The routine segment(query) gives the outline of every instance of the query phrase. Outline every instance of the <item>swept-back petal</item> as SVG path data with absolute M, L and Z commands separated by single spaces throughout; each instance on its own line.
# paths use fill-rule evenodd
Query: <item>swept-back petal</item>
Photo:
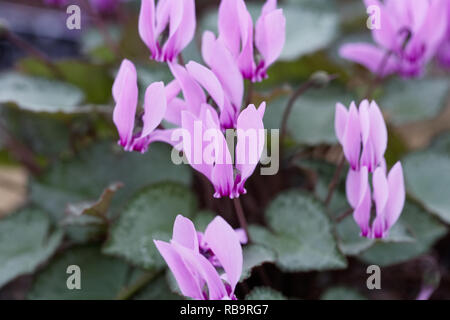
M 364 66 L 372 72 L 380 76 L 381 77 L 385 77 L 399 70 L 399 63 L 396 57 L 392 55 L 387 59 L 386 63 L 383 63 L 383 59 L 386 59 L 387 51 L 379 48 L 373 45 L 364 43 L 352 43 L 343 45 L 339 50 L 340 56 L 344 58 L 355 62 L 360 64 Z
M 386 225 L 388 229 L 392 227 L 398 219 L 403 209 L 405 201 L 405 190 L 403 172 L 401 163 L 397 162 L 393 167 L 389 173 L 388 177 L 389 193 L 389 198 L 386 205 L 385 216 L 386 221 Z
M 368 180 L 368 172 L 366 167 L 362 167 L 360 171 L 360 192 L 361 196 L 358 204 L 354 211 L 353 216 L 356 222 L 359 226 L 361 230 L 361 235 L 367 238 L 370 234 L 370 229 L 369 225 L 370 221 L 371 203 L 372 202 L 371 197 L 371 193 L 370 186 Z
M 348 119 L 348 111 L 346 107 L 342 104 L 338 102 L 336 105 L 335 118 L 335 132 L 338 139 L 341 144 L 342 146 L 344 142 L 344 134 Z
M 219 261 L 227 275 L 227 278 L 231 286 L 233 291 L 240 278 L 242 272 L 243 260 L 242 250 L 239 238 L 235 230 L 221 217 L 217 216 L 207 227 L 204 234 L 204 239 Z
M 352 169 L 356 171 L 359 167 L 359 163 L 361 144 L 361 131 L 358 111 L 354 102 L 352 102 L 350 106 L 347 123 L 344 134 L 343 145 L 343 150 L 346 157 L 349 162 Z
M 373 193 L 374 199 L 376 206 L 376 212 L 377 216 L 381 216 L 384 221 L 384 212 L 385 208 L 388 198 L 390 192 L 387 179 L 384 173 L 382 168 L 378 167 L 375 171 L 373 175 Z
M 133 137 L 134 122 L 137 105 L 138 95 L 137 76 L 135 66 L 127 59 L 123 60 L 112 88 L 113 97 L 116 103 L 113 114 L 113 121 L 118 131 L 120 138 L 119 142 L 123 147 L 127 149 L 132 141 Z
M 162 241 L 154 241 L 156 247 L 166 262 L 169 268 L 172 272 L 183 295 L 198 300 L 203 300 L 204 298 L 202 292 L 201 283 L 194 275 L 191 270 L 186 265 L 183 260 L 182 256 L 174 249 L 173 245 Z
M 146 45 L 149 49 L 151 53 L 153 58 L 157 59 L 159 55 L 159 50 L 157 42 L 157 38 L 155 20 L 155 5 L 154 0 L 141 0 L 141 6 L 138 26 L 139 34 L 142 40 Z
M 206 90 L 211 96 L 217 104 L 221 111 L 224 106 L 224 93 L 221 85 L 218 79 L 211 70 L 204 66 L 203 66 L 196 62 L 191 61 L 185 66 L 191 76 L 202 86 L 206 89 Z
M 177 244 L 178 243 L 172 243 L 173 247 L 178 253 L 182 258 L 184 262 L 188 265 L 190 270 L 195 270 L 196 275 L 205 281 L 208 287 L 209 300 L 220 300 L 228 296 L 224 285 L 219 275 L 216 270 L 210 262 L 204 257 L 200 254 Z
M 369 116 L 370 114 L 370 133 L 375 153 L 375 161 L 374 166 L 378 166 L 384 157 L 384 154 L 387 148 L 387 142 L 388 138 L 387 129 L 383 116 L 376 102 L 372 101 L 370 105 Z
M 238 19 L 238 2 L 244 2 L 241 0 L 222 0 L 219 7 L 218 19 L 218 23 L 219 37 L 225 44 L 233 55 L 235 57 L 237 57 L 240 51 L 240 37 L 241 39 L 240 30 L 240 21 L 235 19 Z
M 200 111 L 201 104 L 206 102 L 206 97 L 203 90 L 199 84 L 195 80 L 192 76 L 190 76 L 186 69 L 180 65 L 176 64 L 169 63 L 169 67 L 176 80 L 177 80 L 181 88 L 184 97 L 186 101 L 188 110 L 192 112 L 194 115 L 198 116 Z
M 181 215 L 177 215 L 176 219 L 174 223 L 173 230 L 172 241 L 173 241 L 185 247 L 197 252 L 199 251 L 199 245 L 198 241 L 197 232 L 194 225 L 191 220 Z
M 251 175 L 255 169 L 260 159 L 264 146 L 265 141 L 264 126 L 261 115 L 255 107 L 254 105 L 250 105 L 240 113 L 237 122 L 237 134 L 236 157 L 236 167 L 240 173 L 240 181 L 236 191 L 239 193 L 245 193 L 244 185 L 246 181 Z M 265 102 L 263 102 L 259 108 L 265 108 Z
M 278 58 L 282 51 L 284 46 L 285 40 L 286 20 L 283 14 L 283 9 L 278 9 L 261 15 L 256 24 L 255 35 L 255 40 L 256 46 L 264 59 L 264 67 L 266 69 Z
M 147 89 L 145 95 L 144 108 L 143 123 L 143 127 L 141 137 L 147 136 L 156 129 L 163 119 L 166 113 L 166 109 L 167 105 L 166 96 L 165 90 L 163 82 L 155 82 L 150 85 Z

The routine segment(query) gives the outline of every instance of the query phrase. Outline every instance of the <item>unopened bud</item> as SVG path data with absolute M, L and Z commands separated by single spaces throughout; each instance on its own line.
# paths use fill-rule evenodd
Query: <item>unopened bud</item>
M 318 71 L 311 75 L 310 80 L 313 84 L 315 86 L 320 88 L 328 85 L 330 81 L 334 80 L 337 77 L 333 75 L 329 75 L 327 72 L 323 71 Z

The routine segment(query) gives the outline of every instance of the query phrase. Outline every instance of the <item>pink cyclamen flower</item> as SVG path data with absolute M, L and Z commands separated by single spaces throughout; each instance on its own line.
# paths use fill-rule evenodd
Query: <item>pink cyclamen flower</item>
M 113 85 L 112 91 L 113 97 L 116 103 L 113 114 L 113 120 L 119 133 L 120 138 L 119 143 L 127 151 L 136 151 L 145 152 L 152 141 L 162 141 L 166 142 L 170 140 L 171 130 L 164 130 L 156 129 L 164 117 L 166 110 L 166 92 L 163 82 L 158 82 L 152 83 L 146 90 L 145 95 L 144 108 L 144 112 L 142 116 L 143 127 L 135 134 L 135 118 L 138 101 L 138 95 L 137 74 L 133 63 L 125 59 L 122 63 Z
M 436 54 L 438 47 L 441 43 L 447 26 L 446 7 L 448 0 L 425 0 L 421 1 L 409 0 L 387 0 L 382 3 L 378 0 L 364 0 L 366 7 L 379 9 L 379 15 L 375 15 L 375 19 L 379 18 L 379 25 L 373 27 L 372 34 L 376 44 L 358 43 L 347 44 L 340 48 L 340 56 L 363 65 L 378 76 L 383 77 L 396 73 L 406 77 L 415 77 L 422 74 L 427 64 Z
M 369 102 L 365 100 L 360 103 L 359 110 L 354 102 L 351 103 L 349 110 L 339 102 L 336 106 L 335 123 L 336 135 L 343 148 L 344 154 L 349 163 L 352 170 L 359 170 L 360 167 L 366 166 L 371 173 L 382 163 L 387 146 L 387 129 L 381 112 L 375 101 Z
M 194 137 L 194 143 L 191 142 L 191 138 L 187 140 L 183 139 L 182 146 L 185 155 L 191 166 L 209 179 L 213 185 L 215 190 L 214 197 L 219 198 L 223 196 L 234 198 L 246 193 L 244 186 L 247 179 L 251 176 L 259 161 L 264 147 L 265 137 L 264 126 L 262 121 L 265 110 L 265 103 L 263 102 L 257 110 L 254 105 L 250 105 L 239 113 L 236 126 L 237 143 L 233 153 L 235 158 L 234 160 L 221 129 L 217 113 L 209 104 L 203 104 L 200 115 L 196 117 L 193 113 L 186 111 L 182 111 L 182 128 L 188 132 L 190 137 Z M 195 136 L 210 136 L 210 143 L 195 143 Z M 204 158 L 212 153 L 211 160 Z
M 267 0 L 258 19 L 254 28 L 252 19 L 243 0 L 222 0 L 219 9 L 219 19 L 218 23 L 219 35 L 219 39 L 224 42 L 236 61 L 244 77 L 254 82 L 259 81 L 267 77 L 267 69 L 278 58 L 282 51 L 285 40 L 285 26 L 286 22 L 282 9 L 277 9 L 277 0 Z M 255 64 L 255 45 L 260 55 L 260 60 Z
M 397 221 L 403 209 L 405 200 L 405 191 L 402 165 L 397 161 L 386 178 L 386 170 L 384 166 L 378 166 L 372 176 L 372 180 L 373 192 L 371 192 L 369 181 L 369 173 L 366 167 L 362 167 L 359 171 L 350 170 L 347 177 L 346 184 L 346 188 L 347 198 L 354 211 L 353 215 L 356 222 L 360 227 L 362 236 L 374 238 L 383 238 L 387 236 L 390 229 Z M 370 225 L 371 217 L 372 199 L 375 201 L 376 214 L 371 227 Z
M 243 94 L 243 80 L 241 76 L 232 72 L 233 67 L 229 66 L 228 71 L 215 68 L 216 73 L 204 66 L 191 60 L 185 67 L 177 64 L 169 63 L 170 69 L 175 78 L 177 85 L 172 87 L 175 89 L 168 102 L 168 116 L 174 124 L 181 125 L 181 111 L 189 111 L 197 117 L 199 116 L 203 105 L 208 104 L 208 98 L 203 89 L 205 89 L 211 99 L 211 103 L 215 103 L 219 111 L 219 121 L 222 129 L 235 128 L 238 114 L 241 107 Z M 211 51 L 217 54 L 216 59 L 223 58 L 219 51 Z M 183 94 L 184 100 L 177 96 L 180 90 Z M 213 58 L 212 61 L 217 61 Z
M 182 216 L 178 215 L 174 223 L 172 241 L 166 242 L 155 240 L 154 243 L 173 274 L 183 295 L 198 300 L 236 300 L 234 290 L 241 276 L 243 263 L 242 249 L 238 235 L 224 219 L 218 216 L 208 225 L 202 237 L 203 246 L 207 246 L 207 252 L 201 249 L 197 232 L 191 220 Z M 212 263 L 209 254 L 212 253 L 217 261 L 217 265 Z M 216 267 L 223 269 L 224 274 L 220 275 Z
M 441 65 L 445 67 L 450 68 L 450 1 L 447 1 L 447 29 L 446 34 L 439 48 L 437 56 L 439 61 Z
M 141 38 L 151 52 L 151 58 L 157 61 L 174 61 L 180 53 L 191 41 L 194 36 L 196 26 L 195 5 L 194 0 L 159 0 L 155 7 L 155 0 L 141 0 L 141 6 L 139 20 L 139 33 Z M 166 39 L 163 44 L 161 39 Z

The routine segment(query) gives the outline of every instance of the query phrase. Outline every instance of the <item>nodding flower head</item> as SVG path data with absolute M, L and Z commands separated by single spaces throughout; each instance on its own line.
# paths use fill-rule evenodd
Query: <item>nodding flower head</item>
M 344 45 L 340 50 L 340 56 L 363 65 L 378 76 L 383 77 L 396 73 L 406 77 L 417 77 L 423 73 L 428 62 L 435 56 L 445 34 L 447 25 L 447 0 L 437 0 L 421 1 L 407 0 L 403 1 L 391 0 L 380 2 L 380 0 L 363 0 L 368 8 L 377 8 L 378 14 L 373 18 L 379 18 L 379 24 L 372 29 L 372 34 L 376 45 L 365 43 L 353 43 Z
M 152 83 L 145 91 L 144 112 L 141 118 L 142 126 L 139 130 L 135 130 L 135 119 L 138 100 L 138 94 L 137 75 L 135 67 L 130 61 L 125 59 L 122 63 L 113 85 L 112 92 L 116 104 L 113 113 L 113 120 L 120 137 L 119 144 L 127 151 L 134 151 L 145 152 L 152 141 L 167 141 L 171 135 L 171 130 L 161 130 L 157 129 L 165 114 L 167 105 L 165 88 L 163 82 L 158 82 Z
M 195 0 L 159 0 L 155 7 L 155 0 L 141 0 L 141 6 L 139 20 L 139 33 L 141 38 L 151 52 L 151 58 L 157 61 L 164 62 L 173 62 L 184 48 L 190 43 L 194 36 L 196 26 L 195 5 Z
M 187 111 L 182 112 L 182 128 L 188 132 L 188 137 L 195 137 L 199 135 L 203 137 L 208 137 L 208 141 L 197 143 L 190 138 L 186 142 L 183 138 L 183 152 L 192 167 L 208 178 L 214 186 L 216 198 L 227 197 L 234 198 L 246 193 L 244 186 L 246 181 L 253 173 L 261 157 L 265 141 L 264 126 L 262 121 L 265 110 L 265 102 L 257 109 L 253 104 L 241 111 L 238 117 L 236 131 L 237 141 L 233 154 L 232 152 L 220 127 L 218 113 L 210 106 L 205 103 L 199 116 Z M 231 155 L 236 155 L 234 160 Z
M 339 141 L 343 148 L 344 154 L 349 163 L 352 170 L 359 170 L 360 167 L 364 166 L 368 168 L 369 172 L 372 172 L 382 163 L 387 146 L 387 129 L 381 112 L 375 101 L 370 102 L 364 99 L 358 109 L 354 102 L 351 103 L 349 110 L 339 102 L 336 106 L 335 123 L 335 130 Z
M 183 295 L 198 300 L 236 300 L 234 290 L 241 276 L 243 264 L 243 259 L 240 234 L 235 230 L 222 218 L 218 216 L 208 225 L 204 233 L 198 233 L 191 220 L 178 214 L 174 224 L 172 240 L 168 242 L 155 240 L 154 243 L 173 274 Z M 219 275 L 218 268 L 224 271 Z
M 243 0 L 222 0 L 219 9 L 219 20 L 218 24 L 219 34 L 219 38 L 225 45 L 231 53 L 235 60 L 244 78 L 249 79 L 254 82 L 260 81 L 267 77 L 267 69 L 279 56 L 284 46 L 285 38 L 285 26 L 286 22 L 282 9 L 277 9 L 277 0 L 267 0 L 254 27 L 252 18 Z M 255 63 L 255 46 L 259 53 L 260 60 Z

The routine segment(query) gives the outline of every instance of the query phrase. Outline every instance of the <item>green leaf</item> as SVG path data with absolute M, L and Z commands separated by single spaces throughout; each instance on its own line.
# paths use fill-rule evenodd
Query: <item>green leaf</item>
M 281 293 L 269 287 L 255 287 L 245 298 L 245 300 L 287 300 L 287 298 Z
M 84 97 L 82 91 L 72 85 L 57 81 L 43 78 L 31 77 L 15 73 L 5 73 L 0 76 L 0 103 L 13 103 L 23 109 L 38 112 L 76 112 L 80 103 L 83 101 Z
M 376 264 L 380 266 L 387 266 L 404 262 L 414 258 L 428 251 L 436 241 L 447 233 L 446 227 L 440 223 L 430 214 L 411 202 L 406 202 L 401 216 L 398 222 L 404 225 L 415 236 L 416 242 L 398 243 L 388 243 L 378 242 L 372 247 L 358 256 L 362 261 L 372 264 Z
M 276 264 L 283 270 L 290 272 L 338 269 L 345 268 L 347 264 L 345 258 L 338 250 L 333 234 L 332 226 L 322 204 L 309 195 L 298 191 L 292 190 L 280 194 L 271 203 L 266 210 L 266 219 L 271 231 L 260 227 L 252 226 L 250 231 L 252 240 L 273 250 L 276 254 Z
M 262 264 L 275 261 L 275 256 L 274 252 L 262 246 L 258 245 L 248 245 L 243 248 L 243 269 L 242 274 L 240 280 L 241 281 L 245 280 L 251 276 L 252 269 L 256 267 L 261 266 Z
M 322 300 L 368 300 L 356 290 L 351 288 L 339 286 L 335 287 L 329 288 L 327 291 L 322 294 L 321 299 Z
M 428 119 L 435 117 L 445 105 L 450 83 L 447 78 L 423 78 L 425 79 L 414 80 L 396 79 L 391 81 L 386 84 L 384 93 L 379 101 L 380 105 L 390 122 L 397 125 Z
M 187 187 L 173 183 L 160 183 L 152 186 L 139 193 L 129 204 L 118 220 L 112 227 L 110 233 L 110 237 L 104 247 L 104 252 L 108 254 L 120 256 L 135 265 L 148 269 L 157 269 L 165 266 L 164 262 L 156 248 L 153 239 L 168 241 L 171 237 L 174 220 L 179 213 L 190 218 L 194 216 L 197 204 L 195 197 Z
M 440 153 L 429 150 L 422 152 L 418 152 L 408 155 L 403 161 L 407 189 L 413 197 L 429 210 L 434 213 L 447 223 L 450 223 L 450 198 L 447 191 L 450 184 L 450 153 Z
M 81 151 L 76 158 L 70 159 L 53 164 L 48 172 L 43 176 L 31 182 L 31 201 L 46 209 L 57 220 L 61 219 L 68 203 L 76 203 L 96 199 L 107 186 L 116 182 L 121 182 L 125 186 L 116 193 L 111 203 L 111 211 L 116 214 L 137 190 L 154 183 L 162 181 L 172 181 L 189 184 L 191 176 L 188 166 L 176 166 L 171 163 L 169 146 L 157 143 L 153 143 L 146 154 L 130 153 L 124 152 L 114 143 L 105 141 L 89 147 Z
M 283 61 L 292 61 L 302 56 L 325 48 L 334 41 L 338 34 L 338 15 L 333 1 L 322 1 L 313 0 L 309 1 L 302 1 L 297 4 L 293 4 L 281 5 L 286 19 L 286 40 L 284 48 L 279 59 Z
M 287 128 L 288 133 L 297 144 L 306 145 L 329 144 L 333 144 L 337 142 L 334 129 L 334 118 L 336 102 L 340 102 L 347 105 L 352 101 L 352 96 L 337 88 L 333 87 L 310 91 L 298 98 L 295 102 L 288 120 Z M 266 112 L 264 119 L 265 128 L 272 129 L 280 128 L 283 114 L 289 98 L 288 96 L 282 96 L 269 103 Z
M 134 300 L 181 300 L 182 298 L 180 295 L 172 292 L 167 282 L 165 274 L 164 273 L 159 276 L 153 280 L 133 297 Z
M 15 213 L 14 213 L 0 221 L 0 287 L 16 277 L 25 274 L 33 272 L 38 266 L 49 258 L 56 250 L 62 240 L 62 232 L 59 230 L 51 230 L 51 221 L 49 217 L 45 212 L 35 209 L 27 208 Z
M 128 272 L 130 267 L 121 260 L 102 255 L 99 248 L 95 246 L 83 246 L 74 248 L 65 252 L 52 261 L 50 265 L 44 270 L 38 274 L 28 295 L 28 299 L 49 300 L 57 299 L 59 300 L 92 299 L 112 299 L 116 297 L 120 289 L 125 285 Z M 81 276 L 81 289 L 68 289 L 67 284 L 68 278 L 72 275 L 67 273 L 67 268 L 72 265 L 80 266 Z
M 107 104 L 111 99 L 111 91 L 113 80 L 108 69 L 100 65 L 91 64 L 86 62 L 73 59 L 55 61 L 55 65 L 64 81 L 77 87 L 82 90 L 87 104 Z M 19 61 L 19 68 L 30 75 L 51 78 L 55 78 L 54 72 L 41 62 L 33 58 L 29 58 Z

